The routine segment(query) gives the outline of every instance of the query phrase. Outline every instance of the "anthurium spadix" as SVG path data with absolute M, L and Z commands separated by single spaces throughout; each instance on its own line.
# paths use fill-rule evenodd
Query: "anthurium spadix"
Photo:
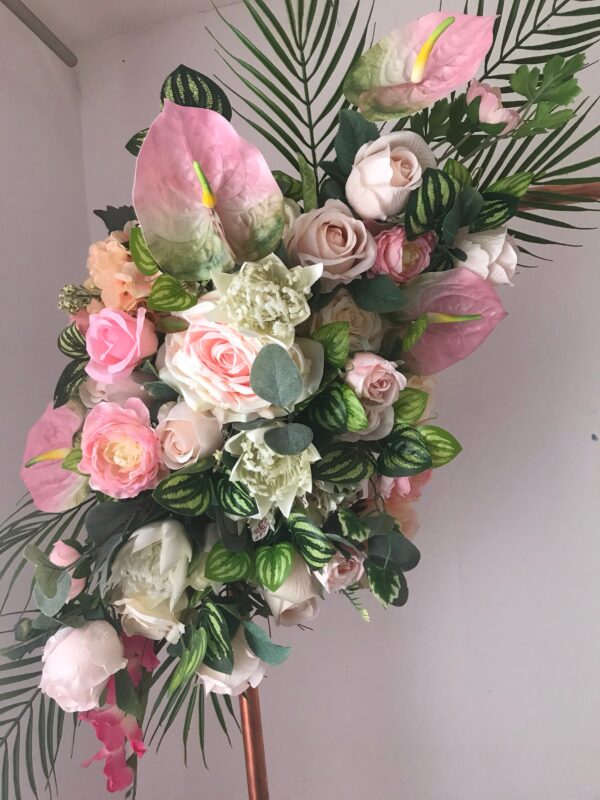
M 361 56 L 349 72 L 344 85 L 345 96 L 370 120 L 386 120 L 406 116 L 431 105 L 467 83 L 474 77 L 483 59 L 492 45 L 494 17 L 432 12 L 394 31 Z
M 207 109 L 181 106 L 166 100 L 163 110 L 152 124 L 138 155 L 133 196 L 134 207 L 149 249 L 162 270 L 183 280 L 201 280 L 209 278 L 212 270 L 227 271 L 237 262 L 259 259 L 276 249 L 281 239 L 284 225 L 284 207 L 283 196 L 264 158 L 258 149 L 239 136 L 233 127 L 222 115 Z

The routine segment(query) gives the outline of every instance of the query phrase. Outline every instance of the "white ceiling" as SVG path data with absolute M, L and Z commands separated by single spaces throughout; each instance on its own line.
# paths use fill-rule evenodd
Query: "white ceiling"
M 148 27 L 153 24 L 175 19 L 195 13 L 212 9 L 212 0 L 24 0 L 30 9 L 61 39 L 77 54 L 77 50 L 93 42 L 118 34 Z M 215 5 L 219 7 L 230 5 L 237 0 L 214 0 Z

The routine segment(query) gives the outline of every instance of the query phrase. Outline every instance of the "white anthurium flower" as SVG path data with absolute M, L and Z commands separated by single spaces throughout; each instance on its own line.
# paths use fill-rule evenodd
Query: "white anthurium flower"
M 281 455 L 273 451 L 264 440 L 265 432 L 279 425 L 271 424 L 254 430 L 243 431 L 229 439 L 225 446 L 226 451 L 237 457 L 237 461 L 231 473 L 231 481 L 243 483 L 254 499 L 258 508 L 257 519 L 267 517 L 277 506 L 285 517 L 289 516 L 295 499 L 311 491 L 312 483 L 311 465 L 321 457 L 313 444 L 297 455 Z
M 460 229 L 454 243 L 454 247 L 464 252 L 466 256 L 466 261 L 454 260 L 454 266 L 467 268 L 482 278 L 496 285 L 503 284 L 513 285 L 511 281 L 515 273 L 519 252 L 514 239 L 508 233 L 508 228 L 503 226 L 492 230 L 470 233 L 467 227 Z
M 110 600 L 120 615 L 123 629 L 127 635 L 140 635 L 157 640 L 164 638 L 173 643 L 177 641 L 185 628 L 178 618 L 188 602 L 184 592 L 188 585 L 188 570 L 192 555 L 192 546 L 183 525 L 175 520 L 165 520 L 146 525 L 134 532 L 131 538 L 118 552 L 113 562 L 109 582 L 111 589 Z
M 254 688 L 259 685 L 263 678 L 266 670 L 265 665 L 251 650 L 246 641 L 244 629 L 241 625 L 232 640 L 233 658 L 233 669 L 231 674 L 220 672 L 212 669 L 203 664 L 198 668 L 197 673 L 207 696 L 211 693 L 223 695 L 239 696 L 250 687 Z
M 309 318 L 310 314 L 308 300 L 311 296 L 311 287 L 322 275 L 324 265 L 296 266 L 289 270 L 276 255 L 272 254 L 258 262 L 245 262 L 237 273 L 213 272 L 212 279 L 219 296 L 215 309 L 208 315 L 209 319 L 227 324 L 241 331 L 254 333 L 290 347 L 294 340 L 295 327 Z
M 296 553 L 293 557 L 293 564 L 292 569 L 288 577 L 275 593 L 264 589 L 262 591 L 264 598 L 272 613 L 276 624 L 289 627 L 294 625 L 308 623 L 316 618 L 319 612 L 318 599 L 323 595 L 320 585 L 302 558 Z

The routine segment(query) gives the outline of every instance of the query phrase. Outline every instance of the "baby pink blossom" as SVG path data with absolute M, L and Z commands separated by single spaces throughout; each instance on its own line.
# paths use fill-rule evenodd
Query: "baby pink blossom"
M 493 125 L 498 124 L 505 124 L 502 133 L 504 134 L 508 133 L 516 128 L 520 122 L 520 116 L 518 112 L 513 109 L 508 109 L 503 106 L 502 101 L 502 95 L 499 88 L 473 79 L 470 84 L 467 91 L 466 96 L 467 103 L 471 105 L 477 98 L 481 98 L 479 108 L 479 122 Z
M 388 361 L 373 353 L 358 353 L 350 360 L 346 366 L 347 373 L 345 379 L 346 383 L 353 389 L 360 398 L 378 406 L 389 407 L 397 400 L 400 391 L 406 387 L 406 379 L 398 370 L 395 363 Z
M 375 263 L 368 274 L 373 275 L 387 275 L 398 284 L 406 283 L 415 277 L 429 266 L 432 251 L 435 246 L 436 239 L 435 234 L 428 232 L 412 241 L 407 240 L 405 228 L 400 226 L 384 231 L 376 236 L 377 248 L 377 255 Z
M 339 591 L 359 582 L 364 573 L 364 568 L 363 563 L 366 555 L 350 545 L 346 545 L 344 549 L 348 551 L 348 557 L 338 551 L 333 557 L 321 570 L 315 572 L 315 576 L 327 592 Z
M 68 567 L 75 563 L 79 558 L 80 554 L 78 550 L 62 541 L 55 542 L 49 556 L 49 560 L 55 565 L 61 567 Z M 71 575 L 71 583 L 68 595 L 66 600 L 71 601 L 81 593 L 85 587 L 86 582 L 85 578 L 73 578 Z
M 90 359 L 85 371 L 94 379 L 106 384 L 112 383 L 119 379 L 128 377 L 143 360 L 156 352 L 158 345 L 158 341 L 153 324 L 146 317 L 146 310 L 142 308 L 138 309 L 136 317 L 132 316 L 116 309 L 106 308 L 97 313 L 90 315 L 90 321 L 86 336 L 86 346 Z

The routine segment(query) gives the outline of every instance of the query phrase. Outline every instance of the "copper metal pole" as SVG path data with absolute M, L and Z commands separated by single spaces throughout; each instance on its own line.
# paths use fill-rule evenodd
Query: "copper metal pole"
M 269 794 L 266 761 L 260 708 L 259 693 L 257 688 L 248 688 L 245 693 L 240 696 L 239 700 L 242 732 L 244 745 L 249 800 L 269 800 Z

